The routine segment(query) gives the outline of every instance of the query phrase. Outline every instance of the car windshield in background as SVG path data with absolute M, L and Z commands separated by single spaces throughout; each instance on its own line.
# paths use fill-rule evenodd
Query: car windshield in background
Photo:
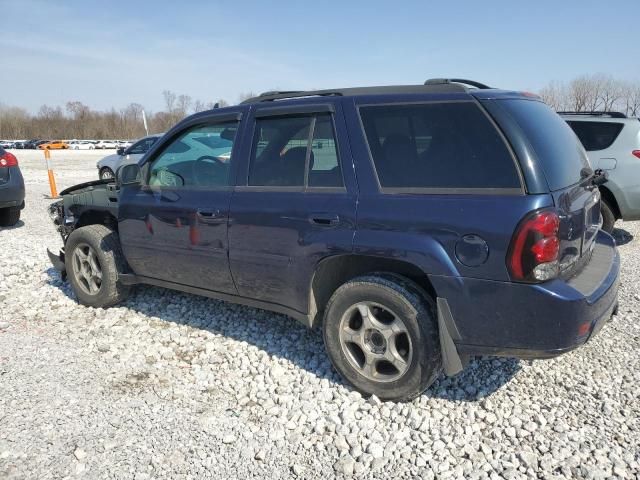
M 526 135 L 534 150 L 544 172 L 549 188 L 553 191 L 559 190 L 581 181 L 581 168 L 591 168 L 584 149 L 571 129 L 561 117 L 545 104 L 537 100 L 511 99 L 501 101 L 501 105 L 505 107 L 513 117 Z
M 612 145 L 620 133 L 624 125 L 622 123 L 612 122 L 575 121 L 570 120 L 567 122 L 574 131 L 587 151 L 595 151 L 607 149 Z

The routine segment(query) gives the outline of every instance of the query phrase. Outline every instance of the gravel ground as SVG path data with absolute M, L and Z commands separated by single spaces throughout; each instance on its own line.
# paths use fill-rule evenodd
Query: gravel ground
M 78 306 L 69 287 L 50 266 L 44 247 L 58 248 L 61 244 L 46 214 L 46 174 L 41 153 L 17 151 L 28 188 L 27 206 L 19 226 L 0 231 L 0 462 L 0 478 L 289 478 L 329 478 L 346 475 L 373 478 L 589 478 L 640 478 L 640 374 L 639 347 L 640 223 L 622 223 L 616 232 L 623 261 L 619 314 L 586 346 L 554 360 L 527 362 L 505 359 L 474 359 L 462 374 L 450 379 L 442 377 L 423 395 L 409 404 L 380 403 L 376 398 L 365 399 L 342 383 L 326 359 L 320 335 L 281 315 L 151 287 L 139 287 L 123 306 L 106 310 Z M 104 152 L 53 152 L 53 162 L 60 188 L 96 177 L 95 162 Z

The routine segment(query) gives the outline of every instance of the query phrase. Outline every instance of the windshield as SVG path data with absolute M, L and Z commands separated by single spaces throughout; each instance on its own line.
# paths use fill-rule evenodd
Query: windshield
M 554 191 L 559 190 L 581 181 L 581 169 L 590 167 L 586 153 L 578 138 L 566 122 L 547 105 L 539 101 L 520 99 L 509 99 L 501 102 L 522 129 L 534 150 L 544 172 L 550 190 Z

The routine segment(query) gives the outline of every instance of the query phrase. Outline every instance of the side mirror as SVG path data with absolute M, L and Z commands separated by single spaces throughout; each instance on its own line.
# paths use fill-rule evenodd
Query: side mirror
M 118 147 L 116 151 L 117 155 L 123 156 L 125 151 L 125 148 L 123 147 Z
M 127 164 L 129 165 L 124 165 L 119 168 L 116 173 L 116 180 L 118 185 L 133 185 L 140 184 L 142 178 L 141 169 L 139 165 L 135 164 Z

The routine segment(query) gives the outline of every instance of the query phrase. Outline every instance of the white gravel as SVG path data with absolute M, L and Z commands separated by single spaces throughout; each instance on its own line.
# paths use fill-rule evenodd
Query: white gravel
M 341 475 L 374 478 L 513 478 L 574 479 L 637 478 L 640 473 L 640 307 L 640 224 L 619 223 L 618 238 L 623 241 L 620 312 L 589 345 L 554 360 L 530 362 L 501 359 L 476 359 L 455 379 L 440 378 L 423 396 L 408 404 L 381 403 L 377 398 L 364 399 L 341 382 L 324 354 L 321 336 L 285 316 L 151 287 L 139 287 L 123 306 L 106 310 L 78 306 L 69 287 L 50 266 L 44 248 L 61 246 L 46 213 L 46 174 L 41 152 L 17 152 L 29 190 L 22 225 L 0 231 L 0 478 L 289 478 L 330 478 Z M 59 188 L 96 177 L 95 162 L 103 152 L 53 152 Z

